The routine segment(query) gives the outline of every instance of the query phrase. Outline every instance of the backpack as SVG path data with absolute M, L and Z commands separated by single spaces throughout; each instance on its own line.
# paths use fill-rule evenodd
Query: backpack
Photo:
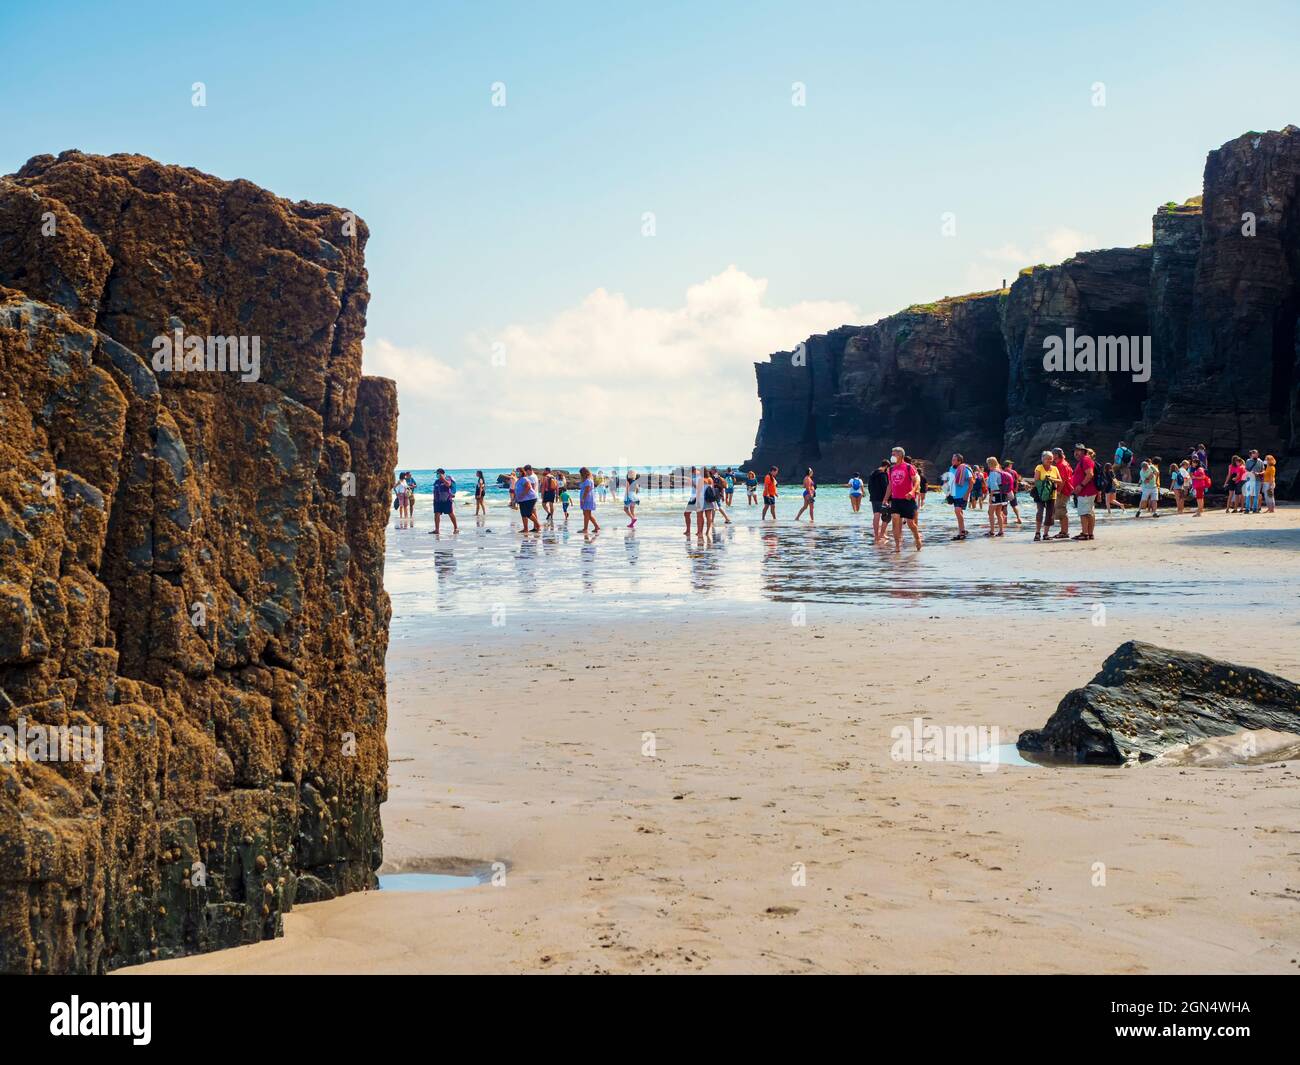
M 1055 482 L 1049 479 L 1043 479 L 1035 483 L 1033 493 L 1037 501 L 1044 503 L 1050 502 L 1054 498 L 1056 490 L 1055 486 Z
M 1131 465 L 1133 457 L 1131 450 L 1126 447 L 1121 449 L 1121 465 Z

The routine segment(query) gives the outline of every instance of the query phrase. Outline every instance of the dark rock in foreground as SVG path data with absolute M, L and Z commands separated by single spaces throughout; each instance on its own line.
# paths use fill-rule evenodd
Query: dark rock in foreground
M 1169 650 L 1131 640 L 1118 647 L 1104 662 L 1101 670 L 1085 687 L 1073 690 L 1064 697 L 1043 729 L 1025 731 L 1016 743 L 1020 750 L 1071 757 L 1088 764 L 1121 764 L 1134 757 L 1145 761 L 1177 746 L 1213 736 L 1226 736 L 1244 729 L 1269 729 L 1290 733 L 1300 732 L 1300 686 L 1262 670 L 1230 664 L 1197 654 Z

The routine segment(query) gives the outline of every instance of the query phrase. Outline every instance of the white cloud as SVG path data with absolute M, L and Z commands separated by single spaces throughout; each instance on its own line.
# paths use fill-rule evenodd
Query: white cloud
M 966 279 L 973 289 L 988 290 L 997 287 L 1002 278 L 1012 283 L 1021 268 L 1040 264 L 1055 265 L 1069 259 L 1078 252 L 1098 248 L 1099 242 L 1097 236 L 1066 226 L 1057 226 L 1044 233 L 1032 244 L 1026 247 L 1012 243 L 1006 243 L 994 248 L 984 249 L 981 253 L 983 262 L 970 264 L 966 271 Z
M 407 466 L 499 466 L 509 464 L 732 462 L 749 456 L 759 413 L 752 363 L 775 350 L 791 349 L 808 335 L 862 320 L 856 307 L 843 301 L 806 301 L 781 307 L 766 304 L 767 282 L 731 267 L 687 289 L 680 308 L 634 307 L 623 294 L 600 289 L 542 322 L 510 324 L 468 337 L 464 351 L 453 358 L 379 338 L 366 344 L 365 371 L 394 377 L 399 385 L 401 462 Z

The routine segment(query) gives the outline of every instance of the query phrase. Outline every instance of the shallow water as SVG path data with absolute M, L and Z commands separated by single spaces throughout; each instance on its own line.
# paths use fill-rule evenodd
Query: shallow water
M 872 544 L 869 504 L 854 515 L 842 486 L 819 491 L 816 524 L 793 520 L 799 505 L 794 490 L 781 499 L 778 522 L 760 522 L 760 506 L 747 506 L 741 493 L 732 509 L 733 525 L 718 523 L 712 537 L 683 536 L 681 493 L 645 491 L 635 530 L 612 498 L 598 506 L 599 535 L 584 536 L 577 508 L 539 533 L 520 534 L 518 514 L 496 498 L 489 503 L 489 517 L 475 521 L 471 506 L 457 506 L 462 531 L 454 536 L 444 518 L 442 536 L 432 536 L 431 501 L 419 499 L 414 521 L 389 523 L 386 583 L 394 608 L 393 639 L 402 639 L 432 617 L 484 624 L 533 619 L 549 624 L 654 615 L 680 610 L 796 610 L 813 604 L 974 612 L 1008 609 L 1053 613 L 1086 611 L 1102 604 L 1156 605 L 1170 595 L 1222 603 L 1226 586 L 1233 606 L 1271 600 L 1281 591 L 1264 582 L 1245 588 L 1238 582 L 1227 585 L 1190 566 L 1151 572 L 1123 566 L 1124 517 L 1100 518 L 1095 544 L 1032 543 L 1032 508 L 1022 496 L 1023 529 L 1010 525 L 1005 538 L 987 538 L 987 512 L 968 512 L 969 541 L 954 544 L 954 512 L 934 493 L 920 513 L 926 548 L 915 553 L 905 529 L 902 554 Z
M 444 891 L 481 886 L 486 881 L 476 876 L 423 873 L 399 873 L 378 876 L 380 891 L 415 892 Z

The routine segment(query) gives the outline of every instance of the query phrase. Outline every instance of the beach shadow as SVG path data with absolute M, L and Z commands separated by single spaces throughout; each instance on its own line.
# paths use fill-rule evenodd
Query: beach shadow
M 1175 543 L 1188 546 L 1253 547 L 1281 547 L 1300 548 L 1300 527 L 1269 527 L 1267 515 L 1240 518 L 1245 524 L 1240 528 L 1222 530 L 1203 535 L 1180 537 Z

